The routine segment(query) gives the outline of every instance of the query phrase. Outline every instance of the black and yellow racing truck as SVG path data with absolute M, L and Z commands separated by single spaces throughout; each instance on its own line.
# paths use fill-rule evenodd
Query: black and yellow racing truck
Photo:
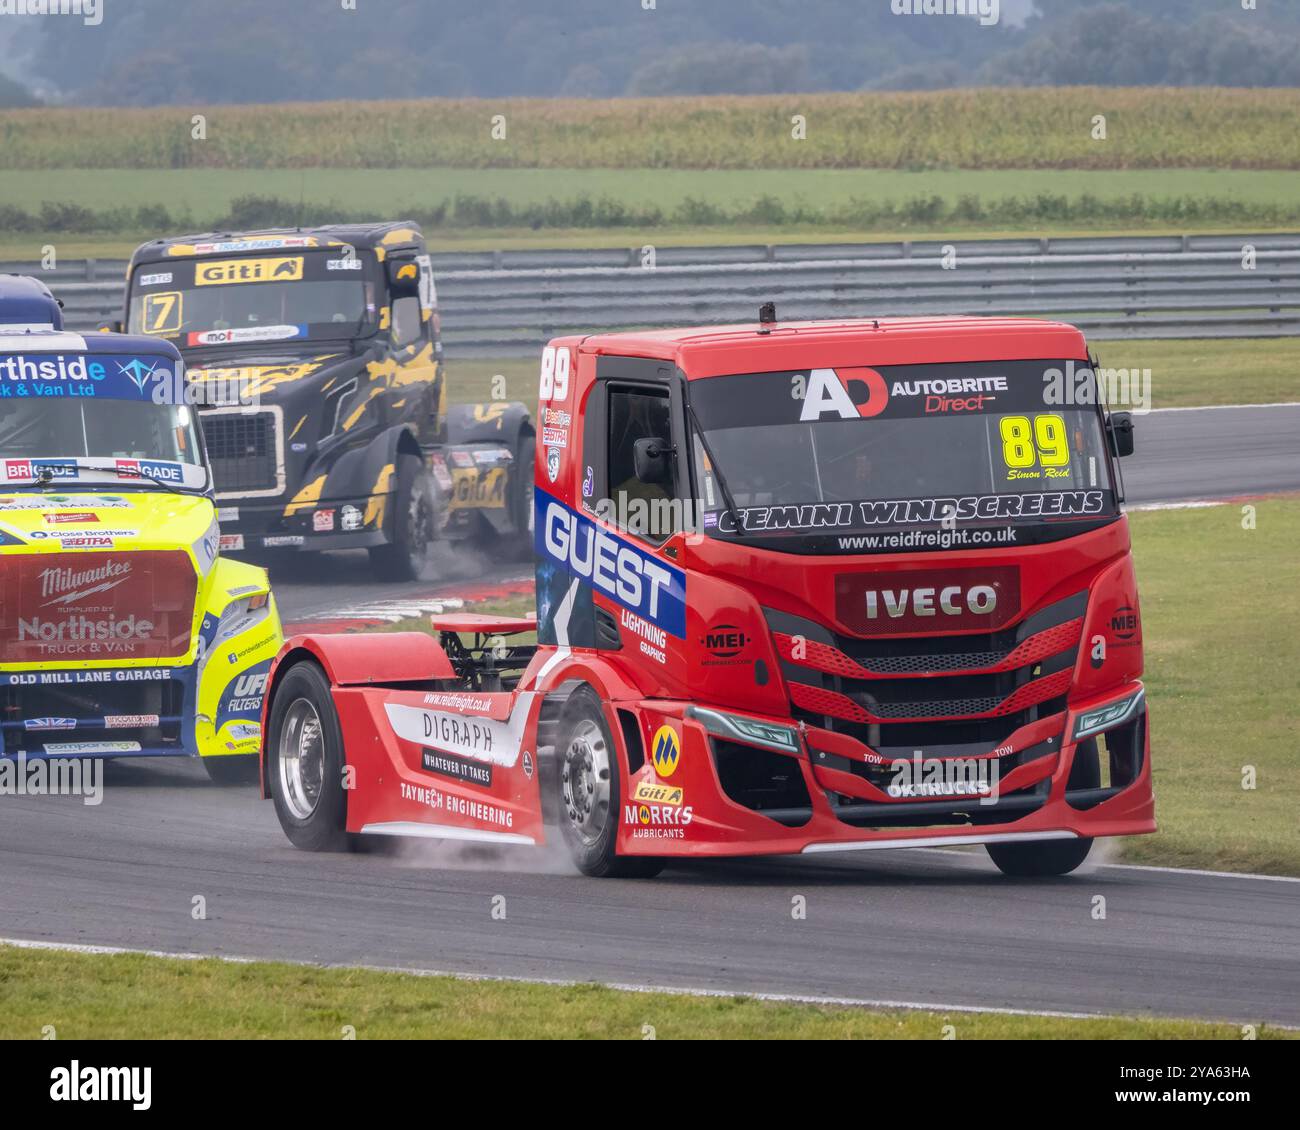
M 188 371 L 188 394 L 200 411 L 215 481 L 224 553 L 367 548 L 377 574 L 395 581 L 427 576 L 434 540 L 489 536 L 523 540 L 529 536 L 535 439 L 526 406 L 517 402 L 448 406 L 432 263 L 419 227 L 407 221 L 240 233 L 212 233 L 153 240 L 136 249 L 128 270 L 125 323 L 131 332 L 163 337 L 180 349 Z

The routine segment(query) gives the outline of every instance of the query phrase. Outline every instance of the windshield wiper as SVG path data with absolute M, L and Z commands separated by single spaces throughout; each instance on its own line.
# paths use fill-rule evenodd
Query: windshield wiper
M 76 464 L 80 470 L 114 473 L 120 477 L 125 477 L 156 485 L 176 494 L 187 494 L 189 489 L 149 477 L 139 470 L 125 470 L 118 466 Z M 55 484 L 55 476 L 53 468 L 46 466 L 41 466 L 36 473 L 37 485 L 44 487 Z
M 735 503 L 720 465 L 714 453 L 692 404 L 687 399 L 686 409 L 698 436 L 710 465 L 710 470 L 720 489 L 729 515 L 732 519 L 737 536 L 745 536 L 740 512 Z

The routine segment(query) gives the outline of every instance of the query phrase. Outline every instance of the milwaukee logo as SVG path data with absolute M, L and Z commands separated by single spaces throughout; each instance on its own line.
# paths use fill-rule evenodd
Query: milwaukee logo
M 46 605 L 71 602 L 113 589 L 127 580 L 131 573 L 132 565 L 130 561 L 111 561 L 91 569 L 57 568 L 43 570 L 39 575 L 42 597 L 46 599 Z
M 902 618 L 910 610 L 915 617 L 933 617 L 941 613 L 950 616 L 962 616 L 968 612 L 975 615 L 991 615 L 997 608 L 998 598 L 996 589 L 989 585 L 976 585 L 966 590 L 957 584 L 940 588 L 928 587 L 893 590 L 866 590 L 864 594 L 867 618 L 874 620 L 880 617 L 882 606 L 885 614 L 894 619 Z

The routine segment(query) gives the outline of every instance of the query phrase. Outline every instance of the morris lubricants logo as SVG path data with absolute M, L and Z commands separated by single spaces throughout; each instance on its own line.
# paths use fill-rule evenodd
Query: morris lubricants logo
M 206 286 L 288 281 L 302 281 L 305 260 L 300 256 L 289 258 L 254 258 L 216 261 L 199 263 L 196 267 L 195 278 L 196 286 Z
M 670 725 L 664 724 L 657 731 L 652 742 L 652 761 L 657 775 L 662 778 L 670 778 L 678 766 L 680 759 L 680 740 L 676 732 Z

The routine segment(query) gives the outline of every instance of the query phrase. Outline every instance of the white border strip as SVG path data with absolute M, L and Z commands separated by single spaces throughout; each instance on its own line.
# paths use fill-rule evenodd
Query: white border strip
M 1077 834 L 1066 830 L 1055 831 L 991 833 L 986 835 L 931 836 L 908 839 L 809 844 L 803 848 L 801 854 L 812 854 L 850 851 L 940 847 L 954 845 L 975 845 L 1007 842 L 1060 840 L 1077 839 Z
M 1208 405 L 1194 406 L 1181 406 L 1150 409 L 1148 413 L 1143 413 L 1140 415 L 1148 415 L 1160 412 L 1182 412 L 1233 409 L 1251 409 L 1285 407 L 1300 407 L 1300 401 L 1290 402 Z M 1122 410 L 1122 406 L 1116 405 L 1116 410 Z

